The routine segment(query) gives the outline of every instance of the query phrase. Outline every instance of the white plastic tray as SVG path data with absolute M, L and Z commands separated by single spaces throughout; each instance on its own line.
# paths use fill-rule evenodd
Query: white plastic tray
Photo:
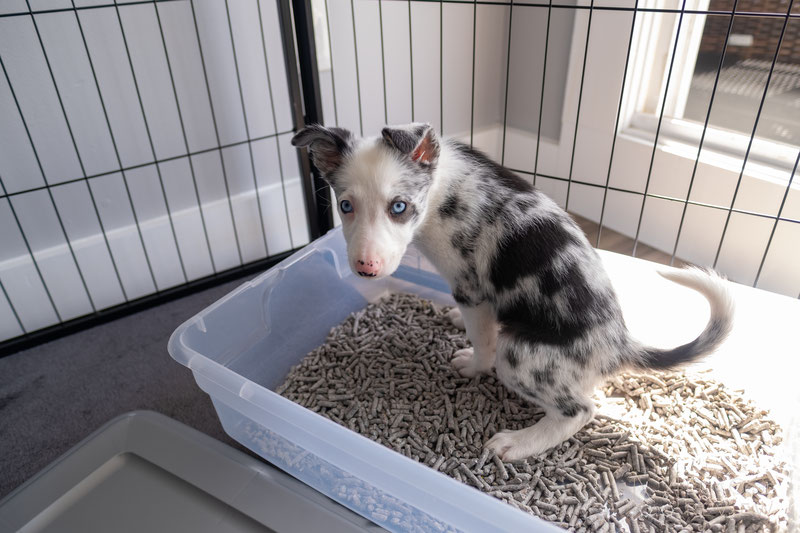
M 280 471 L 163 415 L 140 411 L 118 417 L 90 436 L 0 502 L 0 532 L 154 532 L 158 531 L 202 533 L 265 532 L 375 532 L 381 529 Z

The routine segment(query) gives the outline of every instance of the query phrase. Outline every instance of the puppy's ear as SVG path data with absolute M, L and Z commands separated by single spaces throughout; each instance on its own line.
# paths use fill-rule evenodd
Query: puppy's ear
M 415 123 L 403 126 L 386 127 L 381 131 L 384 143 L 408 157 L 413 161 L 425 167 L 433 168 L 437 163 L 440 151 L 440 144 L 438 136 L 430 124 Z
M 353 134 L 348 130 L 334 127 L 326 128 L 317 124 L 312 124 L 298 131 L 291 140 L 292 145 L 299 147 L 308 147 L 312 160 L 327 181 L 332 185 L 335 173 L 342 164 L 345 158 L 351 151 L 355 140 Z

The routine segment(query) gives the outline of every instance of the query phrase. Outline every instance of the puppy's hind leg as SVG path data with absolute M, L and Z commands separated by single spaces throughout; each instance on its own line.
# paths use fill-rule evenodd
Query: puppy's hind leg
M 488 372 L 493 366 L 495 361 L 498 327 L 492 307 L 487 301 L 473 307 L 459 306 L 461 312 L 467 335 L 473 346 L 472 348 L 465 348 L 456 352 L 451 362 L 457 371 L 464 377 L 473 377 L 479 374 Z
M 502 382 L 533 403 L 545 409 L 545 416 L 532 426 L 516 431 L 502 431 L 496 434 L 487 442 L 486 447 L 495 453 L 504 461 L 515 461 L 540 454 L 558 445 L 571 437 L 593 418 L 595 405 L 585 391 L 584 384 L 563 379 L 563 370 L 555 366 L 552 359 L 548 359 L 539 353 L 540 358 L 528 357 L 526 361 L 517 360 L 514 365 L 515 356 L 509 362 L 509 355 L 516 353 L 511 346 L 506 345 L 501 347 L 501 355 L 498 361 L 498 376 Z
M 585 409 L 571 416 L 566 416 L 559 410 L 547 407 L 545 416 L 532 426 L 518 430 L 505 430 L 497 433 L 487 442 L 486 447 L 492 451 L 505 462 L 512 462 L 521 460 L 525 458 L 538 455 L 564 442 L 580 430 L 593 417 L 593 408 L 588 407 L 589 403 Z
M 549 406 L 545 407 L 546 414 L 535 425 L 522 429 L 513 431 L 505 430 L 497 433 L 487 442 L 486 447 L 492 451 L 505 462 L 511 462 L 538 455 L 560 444 L 570 438 L 587 423 L 591 420 L 595 411 L 592 402 L 587 399 L 585 403 L 572 399 L 567 412 Z

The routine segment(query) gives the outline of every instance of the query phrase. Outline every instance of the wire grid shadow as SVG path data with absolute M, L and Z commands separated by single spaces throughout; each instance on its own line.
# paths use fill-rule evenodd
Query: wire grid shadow
M 327 124 L 341 126 L 363 135 L 377 135 L 382 125 L 422 121 L 481 150 L 546 192 L 577 218 L 595 246 L 646 258 L 672 264 L 692 263 L 714 267 L 735 281 L 796 297 L 800 292 L 800 191 L 794 181 L 800 156 L 796 143 L 771 144 L 764 140 L 786 109 L 780 98 L 776 73 L 789 72 L 800 81 L 800 8 L 794 0 L 782 3 L 765 0 L 583 0 L 572 2 L 393 0 L 314 0 L 314 22 L 323 106 Z M 741 31 L 750 31 L 764 59 L 747 81 L 750 100 L 733 104 L 725 91 L 717 88 L 739 64 Z M 744 113 L 735 136 L 719 126 L 735 106 Z M 800 135 L 800 123 L 790 121 L 784 128 Z M 684 120 L 689 103 L 697 120 Z M 703 33 L 705 27 L 715 30 L 715 40 Z
M 0 342 L 135 303 L 279 257 L 309 242 L 299 156 L 289 141 L 299 121 L 292 108 L 293 96 L 286 57 L 280 11 L 290 4 L 273 0 L 162 0 L 124 3 L 77 0 L 55 4 L 26 0 L 0 5 L 0 316 Z

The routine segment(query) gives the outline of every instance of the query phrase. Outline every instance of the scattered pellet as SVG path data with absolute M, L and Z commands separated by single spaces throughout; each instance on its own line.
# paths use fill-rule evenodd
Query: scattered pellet
M 768 531 L 787 529 L 787 482 L 777 445 L 782 441 L 781 429 L 740 395 L 698 373 L 662 372 L 614 375 L 598 394 L 598 398 L 625 407 L 624 421 L 605 416 L 601 407 L 595 419 L 568 441 L 541 456 L 510 465 L 482 447 L 497 430 L 526 428 L 544 413 L 506 389 L 493 374 L 474 379 L 461 378 L 450 365 L 453 352 L 470 345 L 440 309 L 416 296 L 397 294 L 366 307 L 331 330 L 326 342 L 293 368 L 277 392 L 303 406 L 494 497 L 572 531 L 610 531 L 636 533 L 652 531 Z M 447 526 L 343 472 L 334 473 L 331 465 L 260 427 L 252 427 L 250 435 L 273 462 L 315 479 L 338 497 L 382 526 L 411 531 L 451 531 Z M 630 490 L 643 491 L 642 499 L 630 497 Z
M 501 477 L 505 482 L 509 477 L 508 473 L 503 462 L 496 455 L 492 455 L 492 459 Z
M 460 466 L 461 471 L 473 485 L 477 488 L 482 489 L 483 485 L 473 473 L 462 463 Z
M 480 456 L 476 465 L 476 470 L 482 470 L 490 454 L 490 450 L 486 447 L 482 452 Z

